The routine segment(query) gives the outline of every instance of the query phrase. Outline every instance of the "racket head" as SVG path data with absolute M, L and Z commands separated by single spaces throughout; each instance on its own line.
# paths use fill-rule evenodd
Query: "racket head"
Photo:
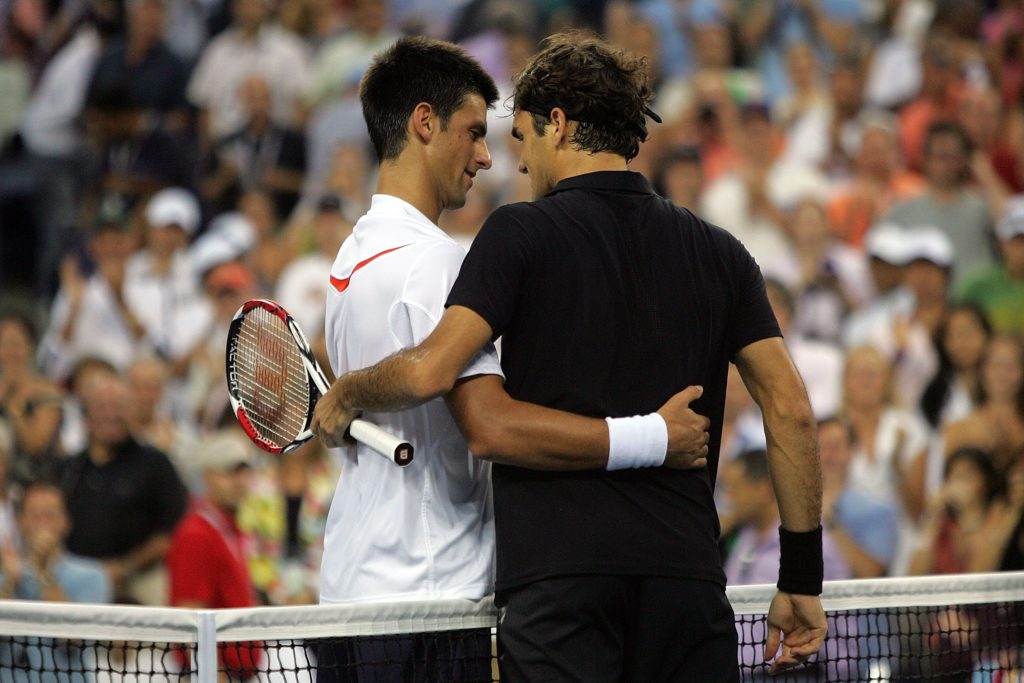
M 245 302 L 236 313 L 229 326 L 226 355 L 226 378 L 232 411 L 251 440 L 265 451 L 277 454 L 292 451 L 313 436 L 309 428 L 315 406 L 327 381 L 318 382 L 322 373 L 305 338 L 295 322 L 281 305 L 271 300 L 257 299 Z

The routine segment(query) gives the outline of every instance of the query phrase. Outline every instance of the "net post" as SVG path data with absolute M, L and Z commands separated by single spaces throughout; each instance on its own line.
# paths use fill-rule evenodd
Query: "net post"
M 218 678 L 217 665 L 217 645 L 216 610 L 202 610 L 197 613 L 198 618 L 197 669 L 196 683 L 217 683 Z

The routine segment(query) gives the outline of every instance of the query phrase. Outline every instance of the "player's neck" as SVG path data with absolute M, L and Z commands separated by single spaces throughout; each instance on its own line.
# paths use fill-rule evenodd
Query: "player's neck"
M 554 169 L 555 184 L 569 178 L 590 173 L 606 171 L 624 171 L 628 170 L 626 159 L 622 156 L 614 153 L 604 152 L 592 154 L 583 152 L 568 150 L 557 156 Z
M 443 207 L 437 194 L 431 186 L 427 174 L 421 171 L 417 173 L 407 164 L 386 161 L 381 165 L 375 192 L 396 197 L 410 204 L 422 213 L 433 223 L 437 224 Z

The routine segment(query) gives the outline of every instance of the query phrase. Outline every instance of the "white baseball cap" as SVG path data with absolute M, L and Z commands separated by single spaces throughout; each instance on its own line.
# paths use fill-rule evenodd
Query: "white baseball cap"
M 954 247 L 948 236 L 941 229 L 930 226 L 922 226 L 910 229 L 905 232 L 908 257 L 908 262 L 919 260 L 925 260 L 944 268 L 952 267 L 954 255 Z
M 865 245 L 869 255 L 894 265 L 904 265 L 910 262 L 911 257 L 906 236 L 906 230 L 898 224 L 884 222 L 875 225 L 866 236 Z
M 190 235 L 194 234 L 199 226 L 200 216 L 200 208 L 197 200 L 191 193 L 184 189 L 175 187 L 163 189 L 151 198 L 146 208 L 146 219 L 150 227 L 154 229 L 177 225 Z
M 1019 235 L 1024 235 L 1024 195 L 1016 195 L 1008 199 L 1002 215 L 995 227 L 996 236 L 1002 241 L 1007 241 Z
M 248 218 L 240 213 L 232 212 L 221 215 L 212 221 L 208 230 L 195 241 L 190 250 L 190 260 L 195 271 L 200 274 L 207 272 L 215 266 L 241 258 L 255 246 L 257 241 L 256 229 Z
M 252 445 L 244 435 L 238 432 L 224 429 L 202 437 L 194 451 L 195 455 L 194 465 L 197 472 L 213 471 L 220 472 L 229 472 L 243 466 L 253 467 L 256 461 L 256 454 Z

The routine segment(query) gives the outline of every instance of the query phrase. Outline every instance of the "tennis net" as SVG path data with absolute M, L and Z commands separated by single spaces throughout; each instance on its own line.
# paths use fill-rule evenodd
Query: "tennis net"
M 268 683 L 359 682 L 441 683 L 499 681 L 493 639 L 497 612 L 490 601 L 448 601 L 222 610 L 183 610 L 0 601 L 0 683 L 108 683 L 193 680 L 197 683 L 256 680 Z M 804 668 L 770 678 L 776 681 L 852 681 L 876 683 L 887 681 L 931 681 L 975 683 L 1024 683 L 1024 572 L 825 583 L 824 601 L 831 631 L 821 652 Z M 771 586 L 730 587 L 729 592 L 740 641 L 738 659 L 744 681 L 769 680 L 762 658 L 766 613 L 775 589 Z

